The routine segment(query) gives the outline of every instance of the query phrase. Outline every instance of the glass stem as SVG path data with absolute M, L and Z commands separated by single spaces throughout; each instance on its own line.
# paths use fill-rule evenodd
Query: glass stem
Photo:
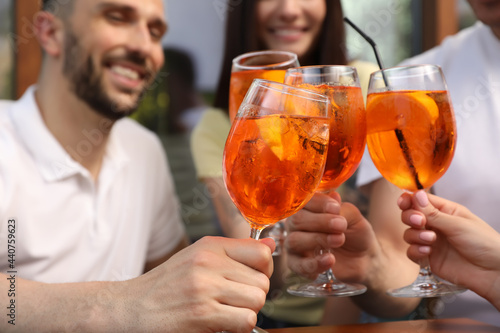
M 426 257 L 422 259 L 421 259 L 419 263 L 420 267 L 420 271 L 421 273 L 424 272 L 424 274 L 429 275 L 431 271 L 430 266 L 429 259 L 430 258 Z
M 252 238 L 256 240 L 259 240 L 261 232 L 262 232 L 262 229 L 254 228 L 256 227 L 251 226 L 250 238 Z
M 419 274 L 417 280 L 430 284 L 435 283 L 434 279 L 435 279 L 432 274 L 429 261 L 429 257 L 427 256 L 426 256 L 419 261 L 420 271 L 419 269 Z
M 427 290 L 431 291 L 437 288 L 437 285 L 439 282 L 433 274 L 432 274 L 430 266 L 428 257 L 425 257 L 419 262 L 420 268 L 418 276 L 414 283 L 417 285 L 419 290 Z
M 328 269 L 328 270 L 323 273 L 326 275 L 327 279 L 330 283 L 336 283 L 338 282 L 331 268 Z

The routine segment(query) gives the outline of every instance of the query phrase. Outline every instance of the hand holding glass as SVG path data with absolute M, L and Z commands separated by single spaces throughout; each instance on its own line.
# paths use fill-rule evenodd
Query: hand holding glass
M 356 69 L 348 66 L 306 66 L 287 70 L 284 83 L 316 91 L 328 97 L 330 101 L 330 135 L 327 160 L 325 170 L 318 191 L 327 193 L 338 188 L 342 184 L 354 173 L 360 162 L 365 148 L 366 138 L 366 116 L 363 98 Z M 315 281 L 309 283 L 293 285 L 288 288 L 288 292 L 297 296 L 317 297 L 330 296 L 353 296 L 366 292 L 366 287 L 359 284 L 342 282 L 336 279 L 331 268 L 319 275 Z
M 371 73 L 367 102 L 367 144 L 370 155 L 375 165 L 383 177 L 401 189 L 410 192 L 422 189 L 430 189 L 437 180 L 442 177 L 448 168 L 454 155 L 456 140 L 456 128 L 454 115 L 444 77 L 440 67 L 432 65 L 419 65 L 390 68 Z M 465 289 L 442 280 L 431 273 L 427 260 L 422 264 L 417 280 L 408 286 L 387 291 L 390 295 L 398 297 L 433 297 L 465 291 Z
M 325 166 L 329 137 L 328 98 L 317 93 L 284 85 L 280 83 L 256 79 L 252 84 L 244 99 L 234 120 L 225 145 L 223 160 L 223 176 L 226 187 L 232 200 L 251 227 L 251 237 L 258 240 L 262 229 L 292 215 L 304 206 L 312 196 L 320 182 Z M 252 332 L 263 331 L 256 328 Z

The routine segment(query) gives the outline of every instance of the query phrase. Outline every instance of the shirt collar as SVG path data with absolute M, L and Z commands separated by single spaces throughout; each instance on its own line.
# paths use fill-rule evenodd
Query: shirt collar
M 74 160 L 55 138 L 46 126 L 42 118 L 34 95 L 37 86 L 31 86 L 16 103 L 14 103 L 11 109 L 10 116 L 15 127 L 23 143 L 33 157 L 43 178 L 47 181 L 55 181 L 70 177 L 77 174 L 81 174 L 87 177 L 91 177 L 88 171 L 81 164 Z M 103 163 L 103 169 L 105 164 L 109 163 L 115 170 L 123 165 L 128 161 L 128 157 L 121 144 L 114 134 L 114 127 L 111 131 Z
M 108 163 L 112 165 L 114 171 L 116 171 L 125 165 L 129 162 L 131 157 L 129 155 L 123 144 L 122 140 L 120 140 L 119 129 L 120 125 L 127 119 L 122 119 L 115 122 L 109 136 L 103 163 L 103 165 Z

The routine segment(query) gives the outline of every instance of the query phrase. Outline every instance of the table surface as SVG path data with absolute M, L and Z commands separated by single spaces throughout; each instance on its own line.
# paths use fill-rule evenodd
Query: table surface
M 408 332 L 429 333 L 472 333 L 495 332 L 500 332 L 500 328 L 484 323 L 470 319 L 460 318 L 452 319 L 439 319 L 425 320 L 403 321 L 378 323 L 332 326 L 322 326 L 294 328 L 268 329 L 268 333 L 404 333 Z

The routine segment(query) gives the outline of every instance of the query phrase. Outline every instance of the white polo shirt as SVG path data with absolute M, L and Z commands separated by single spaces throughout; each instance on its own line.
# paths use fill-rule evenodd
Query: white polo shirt
M 94 181 L 88 171 L 72 158 L 52 135 L 44 124 L 34 98 L 35 87 L 30 87 L 20 100 L 15 102 L 1 101 L 0 106 L 0 245 L 0 273 L 15 270 L 20 277 L 45 282 L 66 282 L 128 279 L 140 275 L 143 271 L 145 263 L 167 254 L 178 244 L 185 233 L 181 220 L 173 184 L 162 147 L 155 135 L 128 118 L 117 121 L 111 131 L 107 148 L 98 180 Z M 84 134 L 87 138 L 73 148 L 79 156 L 85 156 L 109 129 L 104 122 L 99 129 L 85 130 Z M 15 239 L 14 269 L 8 265 L 8 238 Z

